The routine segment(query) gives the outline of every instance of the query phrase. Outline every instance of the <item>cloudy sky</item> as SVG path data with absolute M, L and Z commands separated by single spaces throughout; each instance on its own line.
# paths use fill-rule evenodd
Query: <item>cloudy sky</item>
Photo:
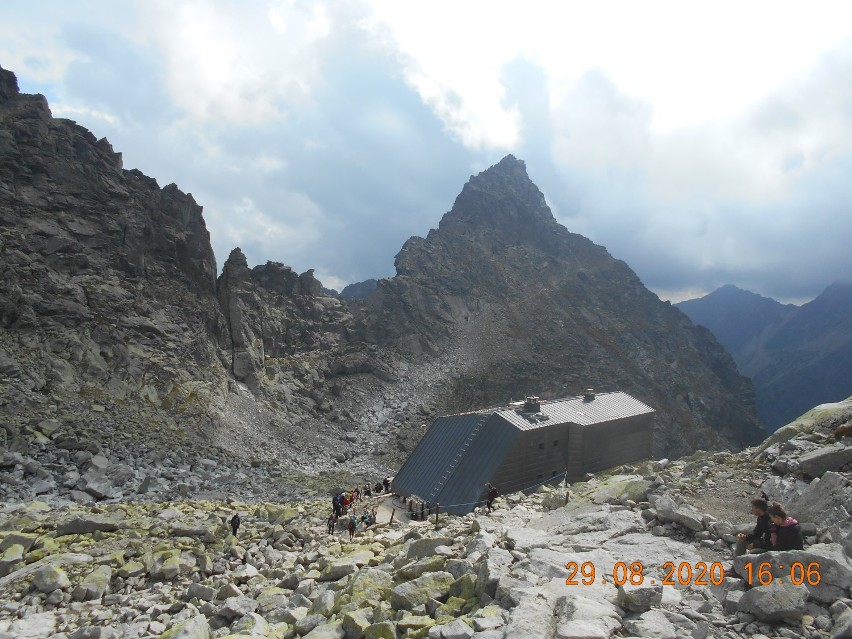
M 852 5 L 846 2 L 550 2 L 350 0 L 142 1 L 3 0 L 0 4 L 0 66 L 15 71 L 23 92 L 46 94 L 54 115 L 74 119 L 123 153 L 125 168 L 138 168 L 163 185 L 174 182 L 202 203 L 220 268 L 232 247 L 241 246 L 252 265 L 274 259 L 302 271 L 312 267 L 327 287 L 394 274 L 393 257 L 409 236 L 426 234 L 447 211 L 466 180 L 510 152 L 522 159 L 561 223 L 603 245 L 664 299 L 685 300 L 729 283 L 786 301 L 809 300 L 833 281 L 852 275 Z

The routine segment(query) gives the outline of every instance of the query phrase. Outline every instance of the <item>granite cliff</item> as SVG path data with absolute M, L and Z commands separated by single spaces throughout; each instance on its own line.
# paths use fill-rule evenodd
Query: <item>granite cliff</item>
M 510 156 L 468 182 L 437 230 L 406 242 L 396 259 L 397 276 L 380 281 L 365 300 L 345 300 L 326 292 L 310 271 L 300 274 L 277 262 L 250 268 L 239 248 L 232 251 L 219 277 L 200 205 L 173 185 L 162 187 L 138 171 L 123 169 L 120 154 L 73 121 L 52 117 L 44 97 L 19 93 L 14 74 L 0 69 L 0 393 L 6 441 L 21 446 L 38 430 L 74 449 L 105 449 L 114 464 L 143 464 L 181 448 L 220 462 L 235 457 L 275 468 L 280 491 L 311 474 L 319 485 L 340 477 L 361 477 L 393 469 L 436 414 L 502 403 L 527 393 L 551 397 L 572 394 L 588 386 L 629 391 L 659 410 L 655 453 L 674 455 L 702 448 L 737 448 L 760 439 L 751 387 L 710 333 L 650 293 L 628 267 L 595 244 L 557 224 L 521 161 Z M 68 489 L 87 490 L 86 480 L 68 480 Z

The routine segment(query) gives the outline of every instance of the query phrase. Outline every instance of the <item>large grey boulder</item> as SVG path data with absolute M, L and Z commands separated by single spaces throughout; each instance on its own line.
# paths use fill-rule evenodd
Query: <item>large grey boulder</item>
M 625 609 L 634 612 L 644 612 L 661 604 L 663 595 L 663 585 L 633 585 L 626 583 L 618 587 L 618 592 L 617 599 L 620 606 Z
M 357 572 L 363 566 L 367 565 L 374 556 L 372 552 L 368 550 L 360 550 L 334 560 L 324 567 L 319 578 L 320 581 L 336 581 L 344 577 Z
M 265 618 L 256 613 L 248 613 L 234 622 L 230 627 L 230 631 L 232 635 L 244 636 L 253 638 L 268 637 L 271 630 L 270 625 Z
M 689 634 L 681 632 L 661 610 L 650 610 L 637 617 L 639 618 L 625 620 L 624 627 L 629 633 L 638 637 L 648 638 L 671 639 L 684 636 L 689 636 Z
M 690 505 L 678 504 L 669 495 L 662 495 L 652 502 L 657 510 L 657 517 L 660 521 L 676 523 L 695 532 L 703 530 L 702 513 Z
M 43 612 L 28 615 L 21 619 L 17 619 L 12 622 L 7 631 L 2 636 L 17 639 L 42 639 L 46 637 L 53 637 L 57 626 L 57 620 L 55 612 Z
M 488 595 L 494 598 L 500 578 L 508 574 L 509 570 L 514 559 L 510 552 L 501 548 L 491 548 L 485 558 L 479 564 L 477 576 L 477 591 Z
M 743 577 L 747 576 L 746 564 L 752 564 L 751 573 L 756 583 L 762 566 L 764 571 L 770 570 L 774 581 L 790 583 L 792 578 L 799 580 L 804 578 L 803 583 L 811 599 L 823 603 L 830 603 L 847 596 L 852 579 L 852 563 L 839 544 L 817 544 L 801 551 L 768 552 L 756 555 L 746 555 L 735 558 L 733 562 L 736 572 Z M 795 564 L 795 574 L 791 573 Z
M 815 522 L 820 531 L 830 533 L 834 541 L 841 544 L 848 555 L 852 557 L 852 532 L 849 525 L 849 515 L 852 511 L 852 485 L 844 475 L 828 470 L 822 477 L 801 488 L 800 492 L 788 500 L 785 505 L 788 512 L 801 521 Z
M 28 552 L 33 546 L 38 538 L 38 534 L 18 532 L 12 532 L 5 537 L 0 544 L 0 552 L 4 552 L 8 548 L 13 545 L 21 545 L 23 549 L 24 553 Z
M 523 597 L 518 606 L 513 609 L 510 620 L 506 628 L 506 637 L 528 637 L 540 639 L 550 639 L 554 637 L 556 631 L 558 612 L 558 607 L 564 603 L 564 599 L 549 593 L 542 592 Z
M 61 568 L 55 565 L 47 564 L 38 569 L 33 575 L 33 584 L 41 593 L 49 593 L 55 590 L 69 588 L 71 584 L 66 572 Z
M 739 610 L 739 603 L 746 592 L 743 590 L 730 590 L 724 593 L 724 597 L 722 600 L 723 609 L 726 614 L 733 615 Z
M 588 586 L 570 587 L 563 600 L 560 595 L 557 611 L 559 613 L 556 636 L 565 639 L 579 639 L 589 637 L 610 637 L 622 626 L 621 613 L 612 601 L 611 586 Z M 563 586 L 557 582 L 551 582 L 551 586 Z
M 356 610 L 357 611 L 348 612 L 343 615 L 342 622 L 342 627 L 344 631 L 345 639 L 357 639 L 363 635 L 366 629 L 370 624 L 366 611 Z
M 389 572 L 376 568 L 362 568 L 351 580 L 343 591 L 343 594 L 348 595 L 353 601 L 380 600 L 384 598 L 385 591 L 393 586 L 393 577 Z
M 305 639 L 345 639 L 345 633 L 341 621 L 334 621 L 329 623 L 324 623 L 316 627 L 303 637 Z
M 4 577 L 9 574 L 23 561 L 24 553 L 24 549 L 22 545 L 18 544 L 13 544 L 6 549 L 0 557 L 0 577 Z
M 306 635 L 325 622 L 326 618 L 320 614 L 307 614 L 294 624 L 296 632 L 301 636 Z
M 83 581 L 74 588 L 72 595 L 75 601 L 93 601 L 101 599 L 108 590 L 110 582 L 112 578 L 112 568 L 106 565 L 98 566 L 83 579 Z
M 314 600 L 309 609 L 309 613 L 313 614 L 314 613 L 329 617 L 335 605 L 335 592 L 327 590 L 320 593 Z
M 452 584 L 456 579 L 449 573 L 442 571 L 433 573 L 428 573 L 411 581 L 403 583 L 393 588 L 390 592 L 390 602 L 392 607 L 397 610 L 410 610 L 419 605 L 425 604 L 429 599 L 440 599 L 447 595 Z
M 210 639 L 210 628 L 207 619 L 202 615 L 197 615 L 171 628 L 161 635 L 161 639 Z
M 807 588 L 789 583 L 780 583 L 774 580 L 771 584 L 754 587 L 743 594 L 738 603 L 738 611 L 754 615 L 758 620 L 769 623 L 796 623 L 800 622 L 804 613 L 804 606 L 808 597 Z
M 407 555 L 408 559 L 421 559 L 425 557 L 433 555 L 437 546 L 452 546 L 453 542 L 452 538 L 442 537 L 436 537 L 432 538 L 425 538 L 413 540 L 408 548 Z
M 852 446 L 845 445 L 842 443 L 837 443 L 832 445 L 819 448 L 803 455 L 799 459 L 799 466 L 801 471 L 805 474 L 812 477 L 821 477 L 826 471 L 839 471 L 847 469 L 852 463 Z
M 833 625 L 831 631 L 830 639 L 846 639 L 852 636 L 852 609 L 847 609 L 838 616 Z
M 535 548 L 543 548 L 553 543 L 554 537 L 553 532 L 524 527 L 518 527 L 507 530 L 506 539 L 510 549 L 526 553 Z M 470 552 L 469 546 L 468 551 Z
M 96 467 L 92 467 L 81 476 L 78 487 L 90 494 L 97 499 L 111 499 L 120 497 L 123 493 L 114 486 L 108 470 Z
M 217 611 L 216 614 L 226 619 L 231 620 L 236 619 L 253 612 L 257 609 L 258 605 L 257 601 L 250 597 L 242 596 L 228 598 Z
M 470 639 L 474 634 L 474 630 L 469 625 L 458 619 L 444 625 L 441 629 L 441 637 L 444 639 Z
M 57 536 L 76 534 L 88 534 L 97 531 L 110 532 L 119 530 L 122 524 L 119 520 L 103 515 L 92 514 L 74 517 L 74 518 L 59 524 L 56 531 Z
M 216 537 L 215 533 L 201 522 L 184 522 L 178 521 L 173 524 L 171 528 L 171 535 L 174 537 L 206 537 L 205 541 L 215 541 Z
M 187 598 L 190 599 L 196 598 L 202 601 L 212 601 L 215 597 L 217 592 L 215 588 L 199 583 L 191 583 L 188 588 L 187 593 Z

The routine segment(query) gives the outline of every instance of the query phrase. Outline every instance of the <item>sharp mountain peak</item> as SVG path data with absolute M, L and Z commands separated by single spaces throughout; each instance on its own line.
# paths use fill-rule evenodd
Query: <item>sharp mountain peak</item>
M 441 230 L 463 231 L 464 227 L 475 227 L 500 233 L 522 233 L 525 227 L 550 227 L 556 223 L 542 193 L 528 175 L 525 163 L 509 154 L 499 162 L 469 179 L 456 199 L 452 208 L 443 218 L 439 226 Z

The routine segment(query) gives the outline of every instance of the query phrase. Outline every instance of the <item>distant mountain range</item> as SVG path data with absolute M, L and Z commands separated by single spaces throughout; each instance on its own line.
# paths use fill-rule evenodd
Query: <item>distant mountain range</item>
M 838 401 L 852 395 L 852 282 L 833 284 L 812 301 L 801 306 L 787 305 L 731 285 L 726 285 L 702 298 L 690 300 L 675 305 L 696 323 L 709 329 L 732 356 L 741 372 L 754 381 L 758 412 L 768 430 L 776 430 L 817 404 Z

